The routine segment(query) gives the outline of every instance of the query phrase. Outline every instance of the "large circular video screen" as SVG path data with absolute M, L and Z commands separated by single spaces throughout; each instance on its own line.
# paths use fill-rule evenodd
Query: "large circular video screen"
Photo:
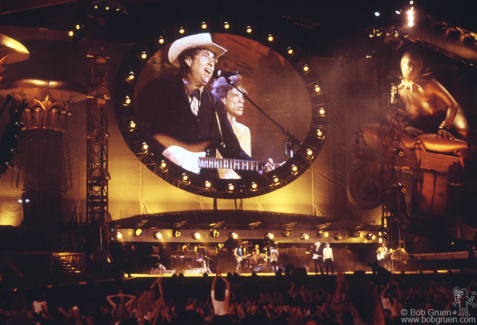
M 284 186 L 302 174 L 315 159 L 325 138 L 327 110 L 325 96 L 318 75 L 298 49 L 282 40 L 279 50 L 273 47 L 279 40 L 274 40 L 272 34 L 268 34 L 264 42 L 248 36 L 222 32 L 210 33 L 198 33 L 175 37 L 164 33 L 152 36 L 150 40 L 137 45 L 124 60 L 116 80 L 116 116 L 123 136 L 130 148 L 143 163 L 156 174 L 173 185 L 194 193 L 210 197 L 229 198 L 249 197 L 263 194 Z

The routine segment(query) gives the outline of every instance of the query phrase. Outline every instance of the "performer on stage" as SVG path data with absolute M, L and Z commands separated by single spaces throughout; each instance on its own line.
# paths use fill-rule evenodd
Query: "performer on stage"
M 411 135 L 416 136 L 422 133 L 437 133 L 437 135 L 454 139 L 450 131 L 454 131 L 465 138 L 468 134 L 469 126 L 463 111 L 459 105 L 446 89 L 436 80 L 432 78 L 425 78 L 426 74 L 421 74 L 423 63 L 423 59 L 419 54 L 412 51 L 408 51 L 403 56 L 401 60 L 402 82 L 398 87 L 399 99 L 400 106 L 403 106 L 407 115 L 403 121 L 407 121 L 409 125 L 404 127 L 404 131 Z
M 381 261 L 384 263 L 384 266 L 387 270 L 389 266 L 388 264 L 389 252 L 385 242 L 383 242 L 376 252 L 377 254 L 377 258 L 378 262 Z
M 325 263 L 326 273 L 328 276 L 328 266 L 330 266 L 331 270 L 331 274 L 333 274 L 333 265 L 334 259 L 332 250 L 329 243 L 327 243 L 326 242 L 325 247 L 323 250 L 323 259 Z
M 315 271 L 315 275 L 318 272 L 317 265 L 319 265 L 320 271 L 322 275 L 324 274 L 321 262 L 321 260 L 323 256 L 322 250 L 320 250 L 321 243 L 320 242 L 316 242 L 314 245 L 314 247 L 311 251 L 312 257 L 313 263 L 314 261 Z
M 243 115 L 244 107 L 244 100 L 243 96 L 239 91 L 226 81 L 225 77 L 220 77 L 213 82 L 212 87 L 212 93 L 223 101 L 227 114 L 229 120 L 232 126 L 233 130 L 239 141 L 241 148 L 251 157 L 251 138 L 250 129 L 243 124 L 240 123 L 235 120 Z M 231 169 L 219 170 L 219 176 L 223 179 L 236 179 L 241 178 Z M 239 75 L 229 77 L 229 80 L 243 92 L 245 91 L 241 86 L 242 77 Z M 221 158 L 220 153 L 216 157 Z
M 272 272 L 277 272 L 279 268 L 278 263 L 279 253 L 277 249 L 276 250 L 274 246 L 270 247 L 270 262 L 272 270 Z
M 236 273 L 240 275 L 241 273 L 241 268 L 243 257 L 242 243 L 238 243 L 237 246 L 234 251 L 234 255 L 236 262 Z
M 182 255 L 187 256 L 192 255 L 193 251 L 192 247 L 191 247 L 189 242 L 187 242 L 182 248 Z
M 191 155 L 192 150 L 208 152 L 210 157 L 216 157 L 216 149 L 220 152 L 223 157 L 246 160 L 253 160 L 241 147 L 228 118 L 223 101 L 215 96 L 205 87 L 211 78 L 218 58 L 226 52 L 224 48 L 212 42 L 210 34 L 204 33 L 184 37 L 177 40 L 171 45 L 168 54 L 169 61 L 174 66 L 181 69 L 182 73 L 172 77 L 161 77 L 148 82 L 137 96 L 135 105 L 137 122 L 140 129 L 144 132 L 153 152 L 160 153 L 174 163 L 183 167 L 197 156 Z M 210 169 L 201 169 L 199 174 L 218 178 L 218 170 Z M 266 166 L 266 172 L 274 169 L 273 162 L 270 158 Z M 248 173 L 241 171 L 240 175 L 245 177 Z

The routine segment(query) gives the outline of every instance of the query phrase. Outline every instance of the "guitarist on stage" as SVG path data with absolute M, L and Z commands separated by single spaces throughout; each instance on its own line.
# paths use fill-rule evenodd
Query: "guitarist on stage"
M 144 132 L 152 151 L 159 153 L 177 165 L 184 166 L 174 149 L 188 144 L 187 151 L 208 152 L 210 157 L 216 157 L 216 149 L 225 158 L 231 158 L 251 161 L 252 159 L 241 147 L 228 118 L 223 101 L 212 94 L 206 86 L 212 77 L 217 59 L 225 53 L 226 49 L 212 42 L 211 35 L 206 33 L 187 36 L 176 40 L 171 46 L 168 53 L 169 60 L 172 65 L 180 69 L 181 73 L 171 77 L 164 76 L 148 82 L 135 98 L 136 117 L 139 128 Z M 214 169 L 201 169 L 200 174 L 218 178 L 218 172 Z M 273 169 L 273 163 L 269 161 L 264 170 L 269 171 Z M 240 172 L 241 176 L 247 176 L 246 172 Z
M 243 257 L 243 253 L 242 244 L 240 243 L 238 243 L 236 248 L 234 250 L 234 256 L 237 264 L 236 269 L 236 273 L 240 275 L 241 273 L 241 268 Z
M 315 274 L 317 274 L 317 265 L 319 265 L 320 271 L 322 275 L 324 274 L 321 262 L 323 258 L 323 253 L 321 249 L 320 248 L 321 244 L 320 242 L 316 242 L 314 245 L 313 249 L 311 250 L 312 258 L 315 268 Z

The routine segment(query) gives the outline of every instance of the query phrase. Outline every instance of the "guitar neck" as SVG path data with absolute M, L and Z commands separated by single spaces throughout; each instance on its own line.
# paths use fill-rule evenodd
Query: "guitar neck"
M 267 164 L 263 162 L 235 159 L 221 158 L 209 157 L 199 157 L 199 168 L 212 169 L 229 169 L 238 170 L 255 171 L 259 171 L 265 169 L 266 165 Z M 274 164 L 274 168 L 279 167 L 279 164 Z

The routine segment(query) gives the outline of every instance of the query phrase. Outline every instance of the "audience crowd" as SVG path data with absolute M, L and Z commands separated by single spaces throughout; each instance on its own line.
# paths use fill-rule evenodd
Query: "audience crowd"
M 128 279 L 117 279 L 113 284 L 88 282 L 82 286 L 26 289 L 0 293 L 0 325 L 120 325 L 201 324 L 344 324 L 431 324 L 448 323 L 451 315 L 458 317 L 458 323 L 476 324 L 477 314 L 477 287 L 470 274 L 424 275 L 392 275 L 388 272 L 376 272 L 372 275 L 359 272 L 351 275 L 321 276 L 297 276 L 292 272 L 285 272 L 281 270 L 273 277 L 261 277 L 255 273 L 250 276 L 240 276 L 236 274 L 221 275 L 214 277 L 205 274 L 199 279 L 187 278 L 182 275 L 164 278 Z M 422 316 L 433 316 L 410 319 L 413 313 Z

